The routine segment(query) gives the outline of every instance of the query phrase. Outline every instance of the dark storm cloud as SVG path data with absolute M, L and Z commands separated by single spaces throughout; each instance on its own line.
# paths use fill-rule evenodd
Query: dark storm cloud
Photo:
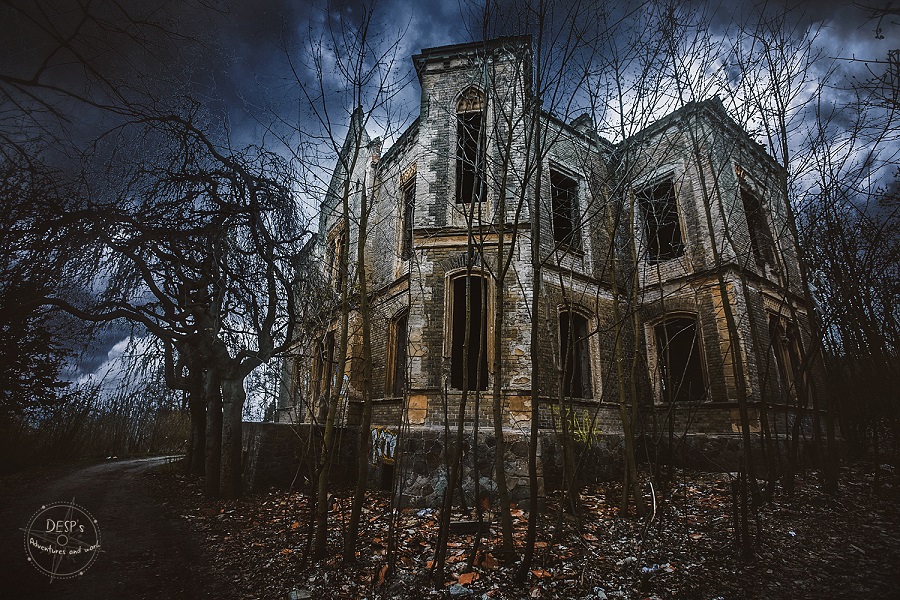
M 358 24 L 364 12 L 363 3 L 341 0 L 329 3 L 288 0 L 97 0 L 91 4 L 91 19 L 86 22 L 82 3 L 75 0 L 20 1 L 0 4 L 0 86 L 5 85 L 2 77 L 35 80 L 104 102 L 118 102 L 117 95 L 144 105 L 178 106 L 189 97 L 201 103 L 215 126 L 226 124 L 235 145 L 270 143 L 269 131 L 278 128 L 285 144 L 297 143 L 290 131 L 310 127 L 301 109 L 299 83 L 312 83 L 309 52 L 329 27 L 338 30 L 341 23 Z M 884 70 L 881 64 L 846 59 L 883 60 L 900 35 L 895 20 L 882 22 L 883 40 L 875 37 L 876 24 L 864 10 L 842 0 L 811 1 L 778 0 L 739 3 L 725 1 L 692 3 L 698 9 L 704 9 L 719 33 L 734 30 L 735 24 L 761 13 L 772 15 L 790 7 L 787 21 L 799 33 L 818 29 L 817 43 L 825 54 L 836 58 L 836 81 L 829 103 L 841 103 L 847 82 L 863 81 Z M 374 4 L 373 39 L 384 46 L 398 40 L 399 72 L 409 73 L 411 55 L 429 47 L 480 40 L 486 36 L 533 34 L 534 15 L 524 10 L 525 3 L 513 0 L 491 1 L 490 27 L 482 28 L 483 3 L 430 0 L 385 0 Z M 70 143 L 86 142 L 110 127 L 108 114 L 57 95 L 53 98 L 60 114 L 35 113 L 33 119 L 41 126 L 25 133 L 38 137 L 59 127 L 67 130 L 60 137 Z M 96 340 L 94 353 L 84 358 L 83 370 L 96 368 L 125 333 L 117 329 Z M 601 3 L 594 1 L 580 3 L 582 10 L 642 14 L 638 2 Z M 417 111 L 419 89 L 413 76 L 399 97 L 411 118 Z M 8 98 L 2 95 L 4 112 L 0 113 L 0 134 L 23 135 L 22 119 L 5 119 Z M 556 2 L 550 25 L 562 28 L 563 15 L 580 4 L 573 0 Z M 326 86 L 340 87 L 338 74 L 326 73 Z M 55 39 L 73 38 L 71 49 L 58 49 Z M 742 76 L 736 65 L 727 65 L 730 79 Z M 335 111 L 336 121 L 353 109 L 349 105 Z M 851 116 L 842 115 L 845 127 L 851 125 Z M 620 33 L 614 29 L 602 34 L 614 37 Z M 288 63 L 298 66 L 297 80 Z

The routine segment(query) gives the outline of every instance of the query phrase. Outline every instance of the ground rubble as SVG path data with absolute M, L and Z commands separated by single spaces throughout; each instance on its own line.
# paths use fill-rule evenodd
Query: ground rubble
M 815 471 L 798 478 L 795 495 L 789 499 L 777 488 L 772 501 L 762 506 L 750 524 L 753 556 L 745 560 L 735 542 L 732 475 L 677 471 L 666 502 L 647 494 L 651 515 L 643 518 L 620 515 L 621 484 L 613 482 L 583 488 L 580 525 L 569 514 L 558 515 L 558 496 L 548 498 L 539 528 L 534 561 L 525 585 L 514 584 L 515 566 L 500 563 L 499 526 L 488 529 L 473 566 L 467 567 L 474 540 L 471 532 L 449 536 L 446 577 L 440 586 L 430 578 L 439 514 L 435 509 L 403 509 L 394 520 L 395 570 L 388 572 L 390 514 L 387 494 L 371 492 L 364 506 L 356 564 L 346 566 L 341 559 L 343 523 L 349 518 L 350 492 L 334 494 L 330 500 L 330 558 L 316 562 L 306 560 L 309 539 L 307 495 L 273 489 L 230 501 L 204 499 L 199 481 L 170 469 L 148 474 L 166 507 L 188 522 L 211 554 L 217 576 L 229 582 L 235 598 L 368 598 L 488 598 L 495 599 L 546 598 L 586 599 L 675 598 L 896 598 L 900 588 L 900 480 L 892 465 L 880 465 L 877 490 L 873 466 L 856 463 L 842 468 L 840 490 L 832 496 L 823 492 Z M 528 515 L 519 507 L 512 510 L 517 550 L 523 548 Z M 453 519 L 465 520 L 474 516 L 455 513 Z

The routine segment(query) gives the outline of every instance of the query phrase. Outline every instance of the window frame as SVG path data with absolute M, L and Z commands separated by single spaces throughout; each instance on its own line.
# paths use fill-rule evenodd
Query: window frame
M 560 391 L 564 397 L 582 400 L 595 400 L 597 396 L 596 390 L 598 389 L 595 378 L 594 357 L 596 353 L 593 347 L 593 323 L 594 315 L 583 307 L 572 304 L 559 306 L 557 312 L 558 336 L 558 355 L 562 372 L 563 387 Z M 578 340 L 572 347 L 575 353 L 574 359 L 582 364 L 582 370 L 581 379 L 582 395 L 576 396 L 570 394 L 571 389 L 567 389 L 566 364 L 566 350 L 570 344 L 563 344 L 563 315 L 570 315 L 568 323 L 573 323 L 572 315 L 583 321 L 585 330 L 585 334 L 582 340 L 581 348 L 586 354 L 578 361 Z M 587 395 L 583 394 L 585 383 L 588 387 Z M 587 373 L 584 373 L 584 366 L 587 366 Z M 573 326 L 572 332 L 578 334 Z
M 655 403 L 662 405 L 693 405 L 711 401 L 709 390 L 710 383 L 700 317 L 698 313 L 677 311 L 670 313 L 647 324 L 645 330 L 648 357 L 648 368 L 654 392 Z M 658 328 L 676 320 L 689 320 L 693 322 L 695 346 L 703 392 L 701 396 L 693 398 L 667 400 L 665 384 L 663 380 L 667 375 L 668 367 L 663 367 L 661 353 L 662 349 L 658 334 Z
M 743 182 L 739 187 L 739 194 L 742 208 L 747 226 L 751 251 L 756 265 L 763 269 L 768 265 L 772 268 L 776 266 L 775 240 L 766 205 L 761 196 Z M 748 210 L 748 199 L 754 203 L 756 210 Z
M 657 264 L 678 259 L 684 256 L 686 252 L 686 244 L 685 229 L 682 222 L 682 210 L 674 172 L 670 172 L 665 175 L 651 179 L 634 192 L 641 221 L 640 233 L 644 242 L 643 247 L 644 260 L 650 264 Z M 665 207 L 662 216 L 667 219 L 665 225 L 674 227 L 678 234 L 678 242 L 666 242 L 670 251 L 663 253 L 660 247 L 660 220 L 656 218 L 660 198 L 656 193 L 661 187 L 668 185 L 670 192 L 666 194 Z M 674 212 L 674 219 L 666 217 Z M 650 222 L 651 213 L 654 218 L 654 223 Z M 652 191 L 652 199 L 648 200 L 651 195 L 647 193 Z M 648 208 L 652 209 L 652 213 L 648 212 Z
M 454 144 L 454 200 L 452 204 L 457 207 L 465 207 L 475 203 L 487 206 L 487 179 L 485 171 L 487 152 L 487 132 L 486 97 L 483 91 L 474 86 L 468 86 L 456 98 L 454 114 L 455 133 Z M 477 119 L 478 133 L 474 136 L 464 137 L 464 133 L 472 131 L 472 127 L 465 125 L 467 119 Z M 467 173 L 471 175 L 471 186 L 463 185 Z M 474 142 L 474 148 L 470 148 L 469 144 L 464 144 L 463 139 Z M 467 187 L 471 187 L 467 194 Z
M 581 179 L 577 176 L 551 162 L 548 179 L 550 188 L 551 212 L 551 230 L 555 244 L 561 248 L 575 252 L 584 252 L 584 242 L 582 234 L 580 205 Z M 557 223 L 559 214 L 556 190 L 561 189 L 554 181 L 554 177 L 562 178 L 574 185 L 567 189 L 566 207 L 568 214 L 562 217 L 568 221 L 568 233 L 564 235 L 560 234 Z
M 494 314 L 493 284 L 487 272 L 480 268 L 473 268 L 468 271 L 464 268 L 460 268 L 445 273 L 444 316 L 444 333 L 443 356 L 448 362 L 450 366 L 450 379 L 448 383 L 451 389 L 458 391 L 462 389 L 453 386 L 453 338 L 455 319 L 455 280 L 469 276 L 482 279 L 482 293 L 487 296 L 481 305 L 486 309 L 482 322 L 484 327 L 485 343 L 486 376 L 481 391 L 487 390 L 492 383 L 494 354 L 493 341 L 493 320 L 490 316 Z M 467 391 L 477 391 L 471 382 Z
M 408 382 L 409 333 L 408 326 L 410 313 L 409 308 L 403 308 L 392 317 L 389 323 L 387 354 L 384 387 L 384 397 L 396 398 L 402 397 Z M 400 352 L 402 338 L 404 351 Z M 400 385 L 400 394 L 398 394 L 398 385 Z
M 400 234 L 400 245 L 399 256 L 402 261 L 407 261 L 412 258 L 414 251 L 414 227 L 416 192 L 416 178 L 414 173 L 412 176 L 400 182 L 399 188 L 400 196 L 400 219 L 401 223 Z

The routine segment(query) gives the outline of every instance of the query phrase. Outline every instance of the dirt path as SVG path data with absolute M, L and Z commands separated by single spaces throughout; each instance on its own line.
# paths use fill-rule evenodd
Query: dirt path
M 85 467 L 56 468 L 0 478 L 0 598 L 196 598 L 229 598 L 233 596 L 212 573 L 209 561 L 201 546 L 183 521 L 168 516 L 151 493 L 144 472 L 165 462 L 166 457 L 144 459 L 112 461 Z M 34 514 L 45 504 L 73 501 L 97 520 L 101 538 L 101 552 L 83 575 L 68 579 L 52 580 L 29 564 L 23 542 L 25 529 Z

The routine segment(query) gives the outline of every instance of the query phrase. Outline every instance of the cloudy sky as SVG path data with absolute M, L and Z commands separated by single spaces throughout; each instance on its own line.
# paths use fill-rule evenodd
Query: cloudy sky
M 115 128 L 118 117 L 95 105 L 184 106 L 187 99 L 203 108 L 213 126 L 226 129 L 234 145 L 264 144 L 284 154 L 319 140 L 312 106 L 323 106 L 317 97 L 310 102 L 305 94 L 318 90 L 316 55 L 321 56 L 329 115 L 336 125 L 345 123 L 354 104 L 346 95 L 330 35 L 356 28 L 368 11 L 373 11 L 369 37 L 377 49 L 394 48 L 393 81 L 402 82 L 394 98 L 394 122 L 374 121 L 369 134 L 390 137 L 417 115 L 419 92 L 409 57 L 424 48 L 478 40 L 488 36 L 534 33 L 535 13 L 522 2 L 499 0 L 490 3 L 490 26 L 484 28 L 484 4 L 448 0 L 387 0 L 365 5 L 353 1 L 317 2 L 282 0 L 94 0 L 87 15 L 80 0 L 15 0 L 0 7 L 0 136 L 7 144 L 49 154 L 62 163 L 99 136 Z M 868 10 L 842 0 L 771 0 L 767 2 L 701 1 L 682 2 L 682 17 L 708 21 L 707 38 L 735 35 L 738 24 L 790 9 L 785 26 L 800 35 L 816 32 L 816 47 L 825 59 L 815 69 L 832 69 L 827 100 L 837 105 L 846 100 L 850 86 L 884 72 L 888 51 L 898 47 L 900 15 L 873 21 Z M 649 14 L 662 14 L 662 2 L 615 1 L 578 4 L 585 21 L 605 11 L 609 21 L 629 24 L 594 33 L 610 47 L 625 43 Z M 81 370 L 107 372 L 101 364 L 121 353 L 120 336 L 112 333 L 98 339 L 93 351 L 86 354 Z M 566 33 L 565 17 L 577 4 L 572 0 L 550 4 L 548 30 Z M 655 31 L 639 31 L 645 39 L 652 39 Z M 740 77 L 742 71 L 731 66 L 731 76 Z M 873 6 L 888 4 L 883 0 L 871 0 Z
M 123 98 L 163 104 L 191 97 L 227 125 L 237 143 L 275 143 L 271 131 L 283 136 L 290 125 L 303 130 L 309 125 L 310 113 L 304 109 L 300 83 L 315 88 L 313 56 L 320 48 L 327 60 L 330 47 L 329 33 L 356 27 L 366 12 L 373 13 L 369 37 L 379 49 L 397 42 L 394 77 L 409 83 L 397 94 L 398 105 L 405 105 L 407 118 L 414 117 L 419 91 L 411 72 L 410 56 L 427 47 L 478 40 L 488 36 L 536 33 L 534 13 L 524 9 L 526 3 L 513 0 L 493 0 L 490 5 L 490 26 L 484 27 L 484 4 L 450 0 L 387 0 L 366 4 L 351 1 L 243 0 L 94 0 L 87 20 L 80 0 L 16 0 L 0 9 L 0 75 L 35 81 L 113 104 Z M 678 3 L 685 12 L 709 21 L 709 37 L 735 33 L 737 25 L 789 9 L 788 23 L 795 33 L 816 32 L 817 45 L 837 71 L 831 81 L 835 88 L 869 75 L 864 61 L 884 60 L 900 36 L 900 15 L 874 21 L 865 9 L 845 0 L 691 1 Z M 605 10 L 613 27 L 593 34 L 613 40 L 630 32 L 627 23 L 638 24 L 650 13 L 663 11 L 662 2 L 615 1 L 577 3 L 585 24 Z M 66 114 L 52 116 L 87 139 L 95 133 L 97 114 L 89 108 L 53 98 Z M 576 5 L 575 0 L 547 2 L 549 30 L 568 27 L 565 18 Z M 326 82 L 332 91 L 340 90 L 340 75 L 325 60 Z M 9 130 L 12 111 L 0 112 L 0 131 Z M 334 119 L 338 123 L 351 106 L 335 106 Z M 10 88 L 7 80 L 1 91 L 21 95 L 24 88 Z M 349 104 L 340 94 L 333 94 L 333 104 Z M 885 0 L 871 0 L 873 5 L 886 4 Z M 641 33 L 652 40 L 654 31 Z M 875 72 L 885 68 L 872 62 Z

